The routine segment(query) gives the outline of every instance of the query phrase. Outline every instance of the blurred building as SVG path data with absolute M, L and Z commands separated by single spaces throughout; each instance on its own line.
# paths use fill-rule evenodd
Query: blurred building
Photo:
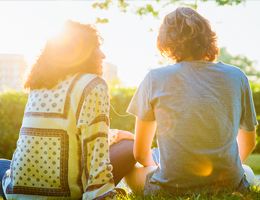
M 0 92 L 3 91 L 11 89 L 16 90 L 22 90 L 23 88 L 24 75 L 26 70 L 27 65 L 25 59 L 23 55 L 13 54 L 0 54 Z M 109 84 L 116 84 L 120 81 L 119 80 L 117 73 L 117 66 L 114 65 L 110 63 L 104 63 L 103 66 L 103 77 L 107 82 Z
M 22 90 L 23 86 L 23 77 L 25 73 L 26 67 L 27 65 L 23 55 L 13 54 L 0 54 L 0 91 L 2 91 L 10 89 L 18 90 Z
M 103 65 L 103 77 L 107 82 L 109 84 L 115 84 L 119 82 L 119 78 L 117 72 L 117 66 L 114 65 L 110 63 L 104 62 Z

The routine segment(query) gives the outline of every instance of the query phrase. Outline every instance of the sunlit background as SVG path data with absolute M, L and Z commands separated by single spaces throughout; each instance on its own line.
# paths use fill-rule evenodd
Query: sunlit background
M 156 48 L 156 40 L 158 28 L 165 14 L 175 9 L 176 5 L 167 6 L 160 10 L 160 14 L 158 18 L 149 15 L 140 17 L 130 10 L 126 13 L 120 12 L 116 5 L 112 6 L 109 10 L 99 10 L 91 8 L 94 1 L 0 1 L 0 58 L 8 56 L 10 54 L 16 54 L 24 56 L 26 68 L 30 67 L 40 53 L 46 39 L 56 33 L 67 19 L 75 20 L 84 23 L 95 23 L 97 17 L 108 18 L 110 22 L 103 24 L 97 24 L 98 29 L 104 39 L 103 49 L 106 55 L 106 61 L 111 68 L 116 74 L 122 85 L 127 86 L 137 86 L 149 69 L 157 67 L 164 61 L 159 54 Z M 254 0 L 249 0 L 244 3 L 238 5 L 228 6 L 217 6 L 213 1 L 205 3 L 198 3 L 198 11 L 207 18 L 209 19 L 218 36 L 219 46 L 226 47 L 229 52 L 234 55 L 240 54 L 245 56 L 254 61 L 254 66 L 259 69 L 260 63 L 260 1 Z M 15 66 L 7 66 L 1 72 L 1 78 L 4 79 L 6 75 L 5 70 L 9 69 L 10 73 L 24 73 L 24 70 L 19 71 Z M 135 1 L 130 1 L 133 7 L 146 3 L 148 1 L 140 1 L 133 3 Z M 14 85 L 20 83 L 13 80 Z

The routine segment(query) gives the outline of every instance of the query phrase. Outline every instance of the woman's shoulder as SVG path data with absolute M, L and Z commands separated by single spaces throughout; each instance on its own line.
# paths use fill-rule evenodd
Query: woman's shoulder
M 83 87 L 87 87 L 87 86 L 91 85 L 92 87 L 100 84 L 103 85 L 107 86 L 107 83 L 106 82 L 102 77 L 95 74 L 77 74 L 75 78 L 77 83 L 77 84 Z
M 76 94 L 80 94 L 84 93 L 85 94 L 89 94 L 93 89 L 98 88 L 101 90 L 108 91 L 108 87 L 106 81 L 100 76 L 93 74 L 77 74 L 74 79 L 73 93 Z

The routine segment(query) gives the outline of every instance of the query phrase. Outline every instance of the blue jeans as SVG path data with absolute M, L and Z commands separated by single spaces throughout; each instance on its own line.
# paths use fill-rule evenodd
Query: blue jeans
M 11 162 L 12 161 L 4 159 L 0 159 L 0 197 L 4 197 L 4 195 L 2 187 L 2 179 L 5 174 L 5 173 L 9 168 L 10 170 L 10 166 Z

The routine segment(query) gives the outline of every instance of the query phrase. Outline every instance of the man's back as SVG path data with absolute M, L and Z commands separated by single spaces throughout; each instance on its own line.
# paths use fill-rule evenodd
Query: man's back
M 251 107 L 254 111 L 251 99 L 246 95 L 249 89 L 247 78 L 238 68 L 221 63 L 201 62 L 180 62 L 180 63 L 170 66 L 153 70 L 148 74 L 150 85 L 150 103 L 154 109 L 154 113 L 157 123 L 157 136 L 160 153 L 160 168 L 154 174 L 151 179 L 152 182 L 158 182 L 163 185 L 175 188 L 185 188 L 202 187 L 206 185 L 218 186 L 232 185 L 237 186 L 243 175 L 243 172 L 238 152 L 236 139 L 239 128 L 244 123 L 247 129 L 254 128 L 254 124 L 248 124 L 254 116 L 254 112 L 248 113 L 246 117 L 243 112 L 243 103 Z

